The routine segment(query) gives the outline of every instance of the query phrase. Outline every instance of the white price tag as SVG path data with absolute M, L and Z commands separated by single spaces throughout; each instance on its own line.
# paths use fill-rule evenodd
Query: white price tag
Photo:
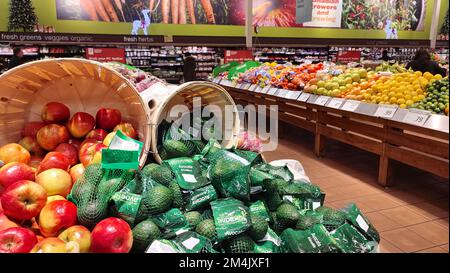
M 341 109 L 347 111 L 353 112 L 357 109 L 361 102 L 360 101 L 348 100 L 344 103 L 344 104 Z
M 280 88 L 277 94 L 278 97 L 286 98 L 286 97 L 288 93 L 289 92 L 290 92 L 289 90 L 281 89 Z
M 314 103 L 314 104 L 323 106 L 326 105 L 327 102 L 329 101 L 330 97 L 326 96 L 319 96 Z
M 258 86 L 257 86 L 254 91 L 257 93 L 261 93 L 263 89 L 262 87 Z
M 403 120 L 403 122 L 410 124 L 421 126 L 423 126 L 431 115 L 431 112 L 418 109 L 412 109 L 408 111 Z
M 219 84 L 221 83 L 222 79 L 217 79 L 216 83 Z
M 287 99 L 291 99 L 296 100 L 299 96 L 301 92 L 299 91 L 290 91 L 286 97 Z
M 278 89 L 279 88 L 270 88 L 267 94 L 271 95 L 275 95 L 277 93 Z
M 251 91 L 257 92 L 256 91 L 256 90 L 258 87 L 258 85 L 252 84 L 249 89 Z
M 379 106 L 374 115 L 377 117 L 388 118 L 392 118 L 395 114 L 398 108 L 398 106 L 388 105 L 379 105 Z
M 247 83 L 243 85 L 242 89 L 249 90 L 251 86 L 251 84 L 249 83 Z
M 241 89 L 243 89 L 244 84 L 242 83 L 237 83 L 236 88 Z
M 228 80 L 224 80 L 222 84 L 225 86 L 229 86 L 230 87 L 232 82 Z
M 311 94 L 303 92 L 298 98 L 297 100 L 299 101 L 306 102 L 309 98 Z
M 271 88 L 271 86 L 265 86 L 261 91 L 261 93 L 266 94 L 268 93 Z
M 335 98 L 331 99 L 327 106 L 331 108 L 338 109 L 341 107 L 345 100 L 341 98 Z

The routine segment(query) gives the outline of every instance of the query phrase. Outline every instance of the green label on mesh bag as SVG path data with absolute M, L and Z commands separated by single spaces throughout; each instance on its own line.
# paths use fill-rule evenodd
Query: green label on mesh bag
M 114 193 L 111 199 L 114 205 L 113 206 L 114 210 L 118 217 L 124 220 L 131 226 L 133 226 L 135 221 L 136 215 L 140 205 L 142 199 L 141 195 L 131 193 L 123 191 Z
M 212 185 L 209 185 L 204 187 L 197 189 L 190 194 L 187 199 L 186 211 L 187 210 L 193 210 L 207 206 L 213 201 L 217 199 L 218 198 L 217 193 Z
M 271 229 L 269 228 L 265 237 L 257 242 L 256 242 L 254 250 L 255 253 L 279 253 L 280 251 L 281 240 L 277 234 Z
M 108 149 L 102 149 L 102 169 L 122 169 L 127 170 L 134 169 L 138 169 L 139 165 L 139 157 L 142 151 L 143 143 L 129 137 L 125 135 L 119 130 L 112 139 Z
M 249 210 L 250 208 L 250 213 L 258 216 L 267 221 L 270 221 L 270 217 L 267 209 L 263 201 L 259 200 L 250 205 Z
M 189 224 L 186 219 L 183 213 L 179 209 L 175 208 L 163 213 L 156 216 L 152 217 L 152 219 L 159 228 L 165 233 L 172 233 L 175 235 L 185 231 L 189 230 Z
M 342 211 L 346 212 L 346 218 L 361 232 L 368 238 L 377 242 L 380 242 L 380 239 L 378 231 L 374 228 L 370 221 L 365 217 L 358 207 L 354 204 L 351 204 Z
M 230 198 L 218 200 L 211 202 L 211 207 L 213 212 L 216 229 L 218 237 L 220 241 L 230 237 L 236 235 L 240 234 L 244 232 L 251 226 L 251 222 L 249 210 L 241 201 Z
M 328 233 L 323 225 L 318 224 L 307 230 L 294 230 L 290 228 L 283 231 L 280 237 L 282 242 L 281 246 L 284 252 L 291 253 L 324 253 L 336 251 L 335 243 L 332 237 Z
M 210 240 L 207 238 L 196 233 L 191 231 L 187 231 L 179 235 L 175 238 L 173 240 L 174 243 L 178 245 L 178 247 L 184 249 L 186 253 L 200 253 L 206 250 L 207 251 L 208 249 L 212 249 L 212 245 Z
M 208 184 L 210 182 L 202 175 L 202 171 L 199 163 L 191 158 L 184 157 L 182 158 L 177 158 L 164 161 L 165 164 L 168 164 L 172 171 L 175 175 L 177 181 L 180 187 L 185 190 L 193 190 L 199 188 Z
M 339 250 L 344 253 L 365 253 L 372 252 L 377 244 L 372 242 L 367 239 L 354 227 L 346 223 L 335 230 L 331 234 L 335 241 L 336 241 L 336 245 Z

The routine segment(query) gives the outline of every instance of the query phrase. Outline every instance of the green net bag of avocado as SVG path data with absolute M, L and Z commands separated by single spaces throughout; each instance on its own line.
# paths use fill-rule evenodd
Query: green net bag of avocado
M 305 209 L 307 210 L 300 210 L 300 215 L 295 228 L 301 230 L 305 230 L 309 229 L 315 225 L 318 224 L 322 224 L 323 222 L 323 215 L 314 211 L 309 210 Z
M 114 193 L 110 201 L 112 203 L 111 208 L 113 216 L 120 218 L 124 220 L 132 227 L 134 226 L 136 218 L 137 213 L 142 199 L 142 195 L 132 193 L 125 191 L 121 191 Z
M 294 176 L 287 166 L 288 165 L 282 166 L 273 166 L 269 164 L 265 163 L 261 163 L 256 165 L 255 164 L 254 168 L 260 171 L 265 172 L 289 182 L 294 180 Z
M 324 226 L 319 224 L 320 225 L 315 225 L 311 228 L 307 230 L 296 230 L 289 228 L 283 231 L 280 237 L 282 242 L 281 246 L 282 252 L 289 253 L 322 253 L 339 252 L 335 245 L 336 243 L 332 237 L 328 233 Z
M 314 211 L 322 215 L 323 219 L 322 223 L 329 232 L 330 232 L 336 229 L 342 225 L 346 223 L 346 218 L 347 216 L 345 212 L 328 207 L 324 206 L 321 206 Z
M 201 187 L 205 186 L 210 183 L 207 178 L 202 175 L 202 170 L 198 160 L 194 160 L 193 158 L 184 157 L 180 158 L 176 158 L 164 161 L 164 164 L 169 167 L 174 174 L 177 182 L 181 189 L 186 190 L 194 190 Z
M 209 159 L 211 163 L 210 167 L 208 171 L 208 175 L 213 185 L 222 196 L 227 197 L 232 197 L 244 201 L 250 201 L 250 185 L 249 174 L 251 166 L 249 161 L 232 153 L 225 150 L 221 150 L 214 153 Z
M 152 163 L 147 165 L 138 173 L 140 178 L 142 182 L 142 192 L 146 193 L 145 192 L 149 189 L 159 184 L 163 185 L 168 187 L 172 181 L 174 181 L 175 177 L 171 170 L 169 166 Z
M 284 180 L 280 178 L 276 178 L 274 179 L 265 179 L 263 183 L 264 195 L 264 200 L 267 206 L 270 211 L 275 211 L 278 207 L 283 201 L 283 196 L 280 194 L 279 189 L 287 186 L 290 182 Z
M 215 189 L 212 185 L 208 185 L 197 189 L 196 190 L 187 192 L 185 200 L 186 200 L 186 210 L 189 211 L 203 208 L 209 206 L 210 202 L 211 202 L 218 199 L 218 197 L 217 193 Z
M 314 210 L 318 208 L 324 204 L 325 195 L 318 186 L 310 183 L 306 183 L 299 181 L 294 181 L 294 182 L 283 187 L 279 187 L 278 192 L 282 197 L 283 200 L 291 202 L 293 204 L 300 210 L 308 209 L 309 210 Z
M 280 253 L 281 241 L 279 237 L 273 230 L 269 228 L 264 238 L 261 239 L 256 242 L 255 247 L 253 251 L 255 253 Z
M 187 231 L 175 237 L 172 241 L 180 248 L 184 249 L 185 253 L 217 253 L 213 248 L 211 241 L 207 238 L 195 232 Z
M 164 213 L 151 217 L 153 221 L 161 230 L 165 234 L 164 238 L 171 238 L 177 235 L 187 231 L 190 229 L 189 223 L 187 221 L 183 213 L 179 209 L 175 208 Z
M 244 232 L 251 226 L 251 221 L 249 208 L 245 206 L 242 202 L 236 199 L 230 198 L 222 199 L 211 202 L 211 206 L 214 218 L 214 221 L 216 228 L 218 240 L 221 241 Z
M 267 172 L 259 170 L 254 167 L 251 167 L 249 174 L 251 190 L 251 194 L 255 194 L 259 193 L 263 191 L 264 181 L 265 180 L 272 180 L 276 177 L 272 175 Z
M 348 253 L 367 253 L 374 252 L 378 246 L 377 242 L 371 241 L 369 240 L 363 235 L 354 227 L 347 223 L 338 228 L 329 234 L 334 238 L 336 243 L 336 247 L 341 251 L 339 252 Z
M 233 149 L 235 148 L 229 150 L 232 152 L 237 155 L 249 161 L 253 165 L 264 163 L 264 161 L 262 158 L 261 154 L 251 151 L 244 150 L 238 149 Z
M 378 232 L 368 219 L 355 204 L 352 203 L 342 210 L 346 215 L 346 219 L 354 226 L 365 236 L 369 239 L 377 242 L 378 244 L 380 241 L 380 237 Z
M 251 203 L 250 207 L 249 205 L 250 212 L 252 215 L 256 215 L 260 217 L 266 221 L 269 222 L 271 219 L 267 208 L 263 201 L 259 200 L 258 201 Z

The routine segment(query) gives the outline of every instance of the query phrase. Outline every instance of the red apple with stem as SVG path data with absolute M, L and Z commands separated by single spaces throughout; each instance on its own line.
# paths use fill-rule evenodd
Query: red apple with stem
M 76 138 L 80 138 L 84 137 L 94 128 L 95 124 L 95 118 L 89 114 L 84 112 L 76 112 L 69 121 L 67 125 L 67 127 L 71 135 Z
M 94 228 L 91 235 L 92 236 L 91 249 L 92 253 L 128 253 L 132 246 L 133 241 L 133 237 L 131 229 L 127 222 L 123 220 L 118 218 L 110 217 L 99 222 Z
M 0 232 L 0 253 L 29 253 L 32 249 L 38 242 L 36 235 L 31 231 L 25 228 L 19 227 L 14 227 L 1 231 Z
M 107 131 L 111 131 L 117 125 L 121 123 L 122 118 L 121 113 L 119 110 L 111 108 L 103 108 L 99 109 L 96 115 L 96 126 Z
M 47 192 L 43 187 L 36 183 L 31 181 L 26 180 L 22 180 L 14 183 L 7 188 L 1 197 L 1 204 L 5 215 L 14 219 L 19 220 L 28 220 L 38 215 L 41 210 L 45 205 L 47 198 Z
M 66 127 L 58 124 L 50 124 L 41 128 L 38 132 L 36 138 L 39 145 L 43 148 L 48 151 L 53 151 L 59 144 L 69 142 L 69 133 Z
M 65 200 L 57 200 L 49 203 L 44 206 L 41 211 L 39 215 L 39 225 L 41 233 L 46 237 L 54 237 L 58 235 L 61 230 L 68 228 L 76 224 L 77 220 L 77 208 L 75 204 L 69 201 Z
M 61 103 L 55 102 L 51 102 L 46 104 L 42 110 L 41 117 L 44 122 L 48 124 L 51 123 L 65 123 L 70 117 L 70 112 L 69 108 L 65 105 Z

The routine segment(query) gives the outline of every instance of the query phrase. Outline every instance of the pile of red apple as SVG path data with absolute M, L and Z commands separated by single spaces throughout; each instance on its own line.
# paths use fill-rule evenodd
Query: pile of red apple
M 20 253 L 33 252 L 40 253 L 69 252 L 75 253 L 92 252 L 129 252 L 132 244 L 132 234 L 129 225 L 123 220 L 116 218 L 107 218 L 96 225 L 92 231 L 77 224 L 77 206 L 66 199 L 74 184 L 89 164 L 101 162 L 101 150 L 108 147 L 117 130 L 132 138 L 138 137 L 136 131 L 130 123 L 122 122 L 121 112 L 117 109 L 103 108 L 98 111 L 95 118 L 87 113 L 79 112 L 70 117 L 69 107 L 57 102 L 50 102 L 42 110 L 41 120 L 27 123 L 22 131 L 23 138 L 17 143 L 10 143 L 0 147 L 0 253 Z

